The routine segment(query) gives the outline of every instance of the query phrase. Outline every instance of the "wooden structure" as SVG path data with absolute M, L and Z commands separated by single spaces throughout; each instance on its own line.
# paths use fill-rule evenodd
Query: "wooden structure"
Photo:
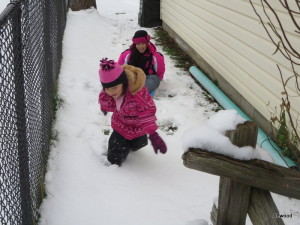
M 282 167 L 265 161 L 259 160 L 242 161 L 231 158 L 212 152 L 208 152 L 201 149 L 190 149 L 182 155 L 185 167 L 220 176 L 218 206 L 213 205 L 211 215 L 211 220 L 214 225 L 241 225 L 245 224 L 247 213 L 254 225 L 279 225 L 284 224 L 270 193 L 271 192 L 300 200 L 300 172 L 287 168 Z M 250 146 L 255 147 L 257 135 L 257 127 L 255 123 L 251 122 L 247 122 L 244 124 L 238 125 L 235 131 L 227 131 L 226 136 L 229 137 L 232 143 L 240 147 L 245 146 Z

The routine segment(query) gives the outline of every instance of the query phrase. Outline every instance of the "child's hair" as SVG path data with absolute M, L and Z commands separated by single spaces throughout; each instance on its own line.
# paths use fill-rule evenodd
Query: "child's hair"
M 138 67 L 144 70 L 144 71 L 146 75 L 148 71 L 152 66 L 152 58 L 153 54 L 150 51 L 148 47 L 147 48 L 147 49 L 144 53 L 140 53 L 135 46 L 134 46 L 131 51 L 130 58 L 129 56 L 128 64 L 131 65 Z M 148 55 L 147 57 L 143 57 L 143 55 Z M 134 43 L 133 45 L 135 45 Z
M 127 91 L 128 87 L 128 83 L 124 83 L 123 86 L 123 90 L 122 95 L 125 95 Z

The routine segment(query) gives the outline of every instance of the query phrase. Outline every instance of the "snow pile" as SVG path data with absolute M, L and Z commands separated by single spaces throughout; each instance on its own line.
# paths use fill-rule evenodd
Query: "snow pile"
M 198 148 L 212 152 L 214 152 L 228 156 L 233 158 L 241 160 L 262 159 L 260 153 L 255 149 L 250 146 L 238 147 L 232 144 L 229 138 L 224 135 L 227 130 L 234 130 L 238 124 L 243 124 L 246 120 L 240 116 L 238 114 L 235 110 L 221 110 L 214 115 L 207 121 L 205 125 L 191 128 L 187 130 L 182 139 L 182 143 L 184 151 L 186 151 L 190 148 Z

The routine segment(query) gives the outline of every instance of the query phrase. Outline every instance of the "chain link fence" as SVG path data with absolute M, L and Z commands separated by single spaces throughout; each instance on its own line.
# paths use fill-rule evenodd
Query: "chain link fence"
M 53 108 L 53 96 L 54 86 L 59 73 L 62 54 L 62 40 L 66 21 L 67 5 L 68 0 L 12 0 L 8 6 L 0 15 L 0 117 L 0 225 L 27 225 L 35 224 L 39 216 L 38 210 L 44 194 L 44 177 L 50 143 Z

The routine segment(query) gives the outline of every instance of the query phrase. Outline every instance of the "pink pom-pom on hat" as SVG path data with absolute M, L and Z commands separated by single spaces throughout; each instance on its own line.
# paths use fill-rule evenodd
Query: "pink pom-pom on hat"
M 99 75 L 101 83 L 103 87 L 103 88 L 107 88 L 115 86 L 121 83 L 128 83 L 128 81 L 125 73 L 123 68 L 117 63 L 113 60 L 108 60 L 107 58 L 103 58 L 103 59 L 99 61 L 101 62 L 100 64 Z

